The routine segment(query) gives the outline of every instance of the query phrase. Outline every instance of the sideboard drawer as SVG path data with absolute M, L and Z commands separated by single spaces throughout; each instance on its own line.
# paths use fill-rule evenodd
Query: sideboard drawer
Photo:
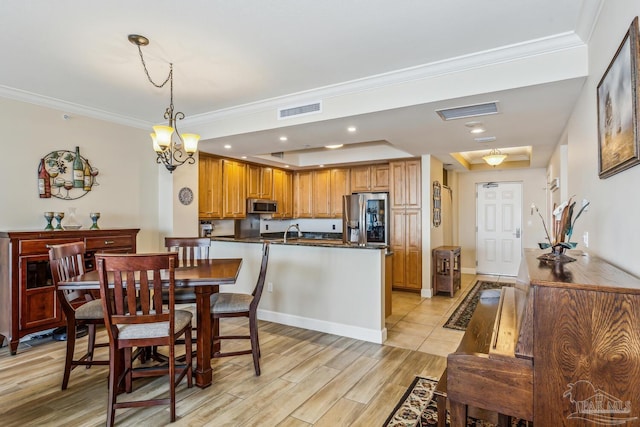
M 20 255 L 33 255 L 48 254 L 48 246 L 52 245 L 56 245 L 74 242 L 82 241 L 82 238 L 54 238 L 52 239 L 45 239 L 23 240 L 19 241 L 19 251 Z
M 114 248 L 127 247 L 135 247 L 134 237 L 130 235 L 125 236 L 123 235 L 116 236 L 88 237 L 85 241 L 87 250 L 97 250 Z

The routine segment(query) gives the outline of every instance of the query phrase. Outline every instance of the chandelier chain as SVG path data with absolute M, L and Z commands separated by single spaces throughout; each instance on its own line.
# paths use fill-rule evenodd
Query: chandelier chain
M 160 84 L 155 83 L 151 77 L 148 71 L 143 55 L 140 44 L 138 46 L 139 53 L 141 60 L 142 64 L 146 75 L 150 83 L 152 83 L 155 87 L 159 88 L 163 88 L 166 84 L 168 82 L 171 80 L 171 90 L 173 85 L 172 82 L 173 65 L 172 63 L 168 64 L 170 65 L 170 70 L 168 75 L 164 82 Z

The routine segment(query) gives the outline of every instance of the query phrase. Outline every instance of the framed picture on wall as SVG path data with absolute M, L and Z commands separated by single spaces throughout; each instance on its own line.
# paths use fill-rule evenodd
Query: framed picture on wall
M 640 48 L 638 42 L 638 16 L 633 21 L 621 44 L 597 87 L 598 134 L 599 156 L 599 178 L 604 179 L 640 163 L 640 142 L 639 138 L 640 130 L 638 122 L 638 88 L 639 84 L 638 71 L 638 60 L 640 53 Z

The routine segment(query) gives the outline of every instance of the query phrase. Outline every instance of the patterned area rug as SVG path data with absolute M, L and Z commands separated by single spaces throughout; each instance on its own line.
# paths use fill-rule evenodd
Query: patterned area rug
M 475 310 L 479 300 L 481 291 L 488 289 L 499 289 L 505 286 L 514 286 L 510 283 L 500 283 L 484 281 L 477 281 L 473 288 L 469 292 L 458 306 L 454 312 L 442 327 L 464 331 L 466 328 Z
M 416 377 L 407 391 L 393 410 L 383 426 L 384 427 L 426 427 L 437 426 L 438 420 L 436 403 L 433 397 L 433 391 L 437 384 L 437 379 Z M 468 417 L 466 427 L 496 427 L 493 423 L 470 417 Z M 512 427 L 521 427 L 526 426 L 526 422 L 516 419 L 512 419 Z M 446 425 L 449 426 L 449 415 L 447 411 L 447 416 Z

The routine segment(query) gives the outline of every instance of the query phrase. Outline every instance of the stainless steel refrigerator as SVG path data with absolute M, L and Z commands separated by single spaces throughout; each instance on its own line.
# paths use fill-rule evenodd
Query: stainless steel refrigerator
M 360 245 L 389 245 L 389 239 L 388 193 L 358 193 L 343 196 L 343 242 Z

